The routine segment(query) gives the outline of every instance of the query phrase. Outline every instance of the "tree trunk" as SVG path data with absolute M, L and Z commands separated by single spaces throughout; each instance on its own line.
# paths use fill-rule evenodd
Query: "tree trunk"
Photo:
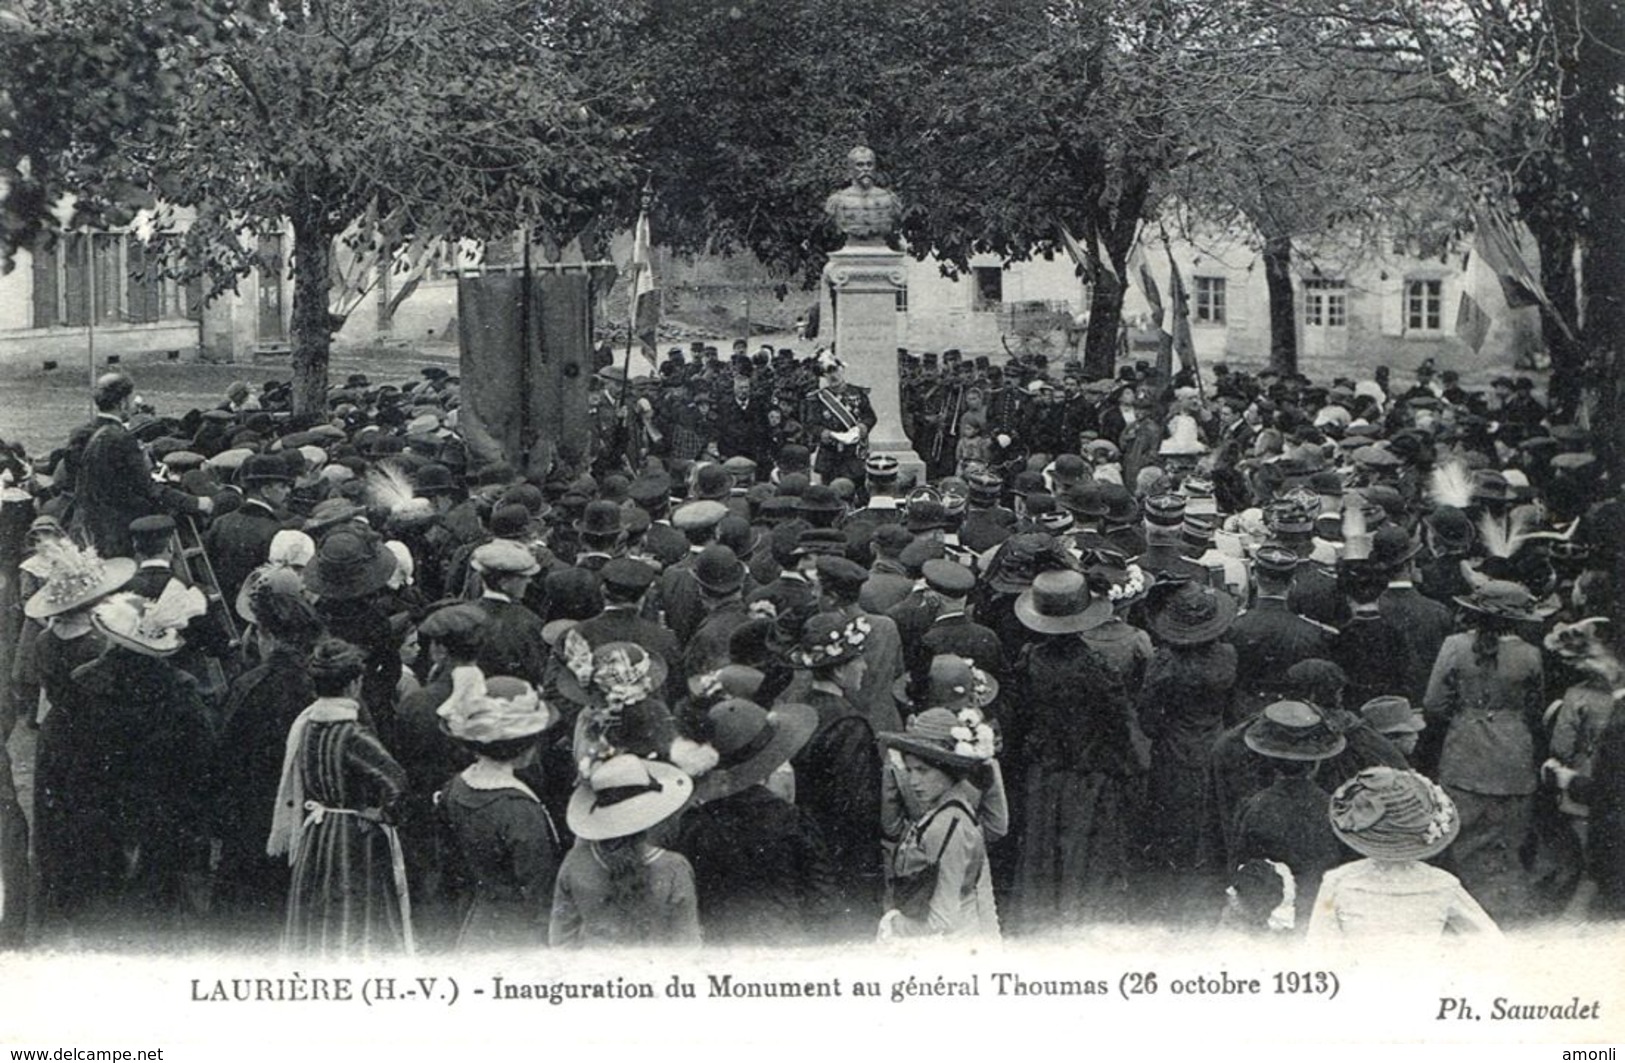
M 1106 283 L 1094 285 L 1090 309 L 1090 317 L 1086 335 L 1083 373 L 1086 380 L 1108 378 L 1114 375 L 1118 351 L 1119 335 L 1122 318 L 1123 288 Z
M 1121 283 L 1117 286 L 1096 284 L 1092 295 L 1084 358 L 1084 375 L 1087 380 L 1110 378 L 1115 374 L 1122 326 L 1122 308 L 1128 284 L 1138 282 L 1138 278 L 1128 278 L 1127 260 L 1138 231 L 1140 217 L 1150 191 L 1149 175 L 1131 174 L 1124 177 L 1115 204 L 1104 204 L 1095 220 L 1095 225 Z
M 1537 241 L 1540 258 L 1540 281 L 1557 313 L 1573 326 L 1578 327 L 1578 286 L 1573 262 L 1577 236 L 1569 225 L 1548 222 L 1537 213 L 1524 219 Z M 1551 360 L 1549 399 L 1554 412 L 1566 418 L 1572 416 L 1580 397 L 1586 369 L 1585 349 L 1581 344 L 1569 338 L 1551 314 L 1542 311 L 1540 319 L 1543 341 Z
M 295 414 L 324 414 L 327 403 L 328 370 L 332 337 L 337 327 L 329 309 L 333 233 L 329 233 L 315 211 L 295 215 L 292 220 L 294 242 L 293 251 L 294 289 L 291 319 L 291 345 L 293 380 L 293 406 Z
M 1284 377 L 1298 372 L 1297 317 L 1291 274 L 1292 244 L 1290 236 L 1267 236 L 1263 252 L 1270 321 L 1270 367 Z

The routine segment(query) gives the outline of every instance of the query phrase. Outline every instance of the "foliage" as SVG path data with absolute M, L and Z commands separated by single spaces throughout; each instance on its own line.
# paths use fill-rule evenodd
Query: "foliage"
M 341 319 L 328 312 L 332 243 L 342 235 L 384 257 L 415 240 L 504 235 L 523 225 L 561 243 L 625 202 L 636 107 L 620 66 L 607 62 L 615 32 L 584 16 L 584 5 L 555 5 L 546 12 L 504 0 L 305 0 L 303 4 L 263 0 L 31 0 L 27 25 L 0 36 L 0 66 L 7 103 L 0 170 L 12 183 L 1 241 L 8 249 L 48 235 L 50 207 L 63 192 L 78 196 L 70 226 L 127 224 L 134 208 L 157 204 L 149 222 L 160 257 L 172 274 L 208 276 L 215 295 L 260 263 L 257 236 L 290 231 L 294 239 L 294 358 L 301 406 L 320 403 L 328 344 Z

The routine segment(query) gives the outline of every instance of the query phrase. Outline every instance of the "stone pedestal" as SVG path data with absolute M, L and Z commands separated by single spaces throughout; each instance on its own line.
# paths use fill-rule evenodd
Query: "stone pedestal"
M 901 473 L 911 473 L 923 483 L 925 466 L 905 434 L 902 421 L 897 350 L 900 320 L 896 305 L 897 293 L 905 287 L 905 255 L 886 246 L 855 246 L 832 252 L 823 272 L 821 319 L 834 325 L 826 334 L 834 340 L 836 354 L 845 364 L 847 382 L 866 388 L 878 421 L 868 437 L 870 454 L 889 454 L 898 460 Z

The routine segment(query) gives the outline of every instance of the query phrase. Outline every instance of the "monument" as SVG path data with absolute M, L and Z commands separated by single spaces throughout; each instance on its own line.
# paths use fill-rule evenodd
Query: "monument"
M 846 238 L 843 247 L 831 253 L 823 272 L 822 320 L 831 323 L 836 355 L 846 364 L 846 380 L 867 390 L 877 423 L 868 433 L 868 452 L 896 457 L 901 471 L 923 477 L 925 467 L 903 430 L 897 353 L 900 317 L 896 298 L 906 285 L 905 255 L 887 245 L 900 223 L 902 207 L 897 195 L 876 183 L 876 158 L 873 151 L 861 145 L 847 154 L 852 183 L 827 197 L 825 212 Z

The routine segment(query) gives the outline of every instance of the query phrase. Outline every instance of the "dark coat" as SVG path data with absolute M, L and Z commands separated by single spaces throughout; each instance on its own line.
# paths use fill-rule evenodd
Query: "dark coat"
M 1415 704 L 1420 705 L 1425 695 L 1433 664 L 1445 639 L 1455 628 L 1453 612 L 1450 608 L 1424 595 L 1413 587 L 1389 587 L 1378 600 L 1379 613 L 1391 622 L 1404 639 L 1411 653 L 1404 681 L 1404 694 Z
M 1625 914 L 1625 712 L 1616 708 L 1600 736 L 1589 774 L 1575 779 L 1569 794 L 1590 807 L 1590 829 L 1587 847 L 1587 864 L 1598 886 L 1596 905 L 1599 912 L 1616 918 Z
M 835 869 L 838 894 L 837 934 L 844 938 L 872 938 L 879 917 L 883 885 L 881 851 L 881 759 L 873 728 L 845 698 L 820 690 L 811 690 L 804 700 L 819 712 L 818 729 L 792 760 L 796 781 L 796 805 L 814 821 L 828 846 Z
M 212 754 L 204 704 L 193 678 L 164 660 L 115 647 L 73 672 L 73 681 L 84 691 L 84 699 L 72 707 L 78 763 L 67 804 L 74 860 L 83 876 L 79 904 L 137 917 L 163 918 L 183 915 L 186 903 L 185 876 L 204 873 L 207 867 L 209 768 Z
M 523 679 L 535 686 L 542 685 L 549 652 L 542 634 L 545 625 L 540 617 L 523 605 L 486 596 L 475 603 L 487 614 L 487 621 L 480 630 L 476 663 L 487 676 L 511 676 Z
M 1359 613 L 1347 622 L 1333 641 L 1331 660 L 1342 669 L 1349 679 L 1344 703 L 1357 708 L 1373 698 L 1386 695 L 1407 695 L 1406 684 L 1418 670 L 1409 643 L 1397 620 L 1377 614 Z
M 559 841 L 548 814 L 538 799 L 517 788 L 475 789 L 460 777 L 452 779 L 440 798 L 450 830 L 451 849 L 470 887 L 471 901 L 457 941 L 459 949 L 538 947 L 546 942 L 555 881 L 562 858 Z
M 1236 709 L 1232 722 L 1249 718 L 1266 705 L 1287 696 L 1286 670 L 1305 659 L 1328 657 L 1334 630 L 1293 613 L 1284 598 L 1260 597 L 1252 608 L 1238 616 L 1225 638 L 1237 651 Z
M 580 623 L 575 629 L 593 649 L 611 642 L 632 642 L 659 656 L 670 665 L 674 665 L 681 653 L 681 647 L 674 633 L 664 625 L 640 616 L 634 607 L 609 607 L 594 617 Z
M 297 715 L 316 698 L 302 653 L 280 645 L 259 665 L 234 681 L 227 701 L 213 775 L 213 807 L 215 831 L 222 844 L 219 872 L 220 902 L 247 915 L 278 921 L 283 917 L 288 881 L 288 860 L 265 855 L 289 730 Z
M 813 943 L 837 909 L 837 893 L 831 856 L 811 815 L 756 784 L 728 797 L 690 807 L 683 813 L 669 847 L 687 857 L 694 868 L 702 934 L 707 944 L 732 944 L 769 947 Z
M 98 427 L 88 440 L 80 457 L 72 525 L 105 557 L 130 555 L 130 523 L 139 517 L 163 511 L 197 515 L 201 510 L 200 499 L 183 491 L 154 482 L 151 475 L 151 466 L 139 442 L 116 418 L 102 417 Z
M 214 520 L 205 534 L 204 541 L 226 602 L 234 602 L 240 587 L 255 568 L 267 562 L 272 539 L 284 525 L 284 518 L 264 503 L 250 499 L 237 509 Z
M 910 660 L 905 641 L 905 659 L 912 675 L 922 677 L 928 671 L 932 658 L 937 655 L 950 654 L 972 659 L 978 667 L 1002 681 L 1006 677 L 1002 646 L 998 635 L 990 628 L 971 620 L 964 614 L 936 618 L 917 642 L 918 649 Z
M 1001 507 L 975 508 L 968 511 L 961 525 L 959 534 L 962 545 L 979 554 L 984 553 L 1008 539 L 1013 532 L 1017 516 L 1011 511 Z
M 1237 864 L 1252 859 L 1269 859 L 1288 865 L 1295 877 L 1297 926 L 1305 928 L 1324 872 L 1355 857 L 1331 831 L 1329 816 L 1330 795 L 1308 777 L 1278 777 L 1271 785 L 1244 801 L 1239 814 L 1237 850 L 1231 863 Z
M 733 599 L 719 605 L 709 613 L 683 651 L 679 664 L 680 668 L 673 671 L 674 677 L 679 670 L 683 678 L 687 679 L 713 671 L 729 663 L 731 659 L 729 646 L 732 633 L 750 619 L 746 604 L 737 599 Z

